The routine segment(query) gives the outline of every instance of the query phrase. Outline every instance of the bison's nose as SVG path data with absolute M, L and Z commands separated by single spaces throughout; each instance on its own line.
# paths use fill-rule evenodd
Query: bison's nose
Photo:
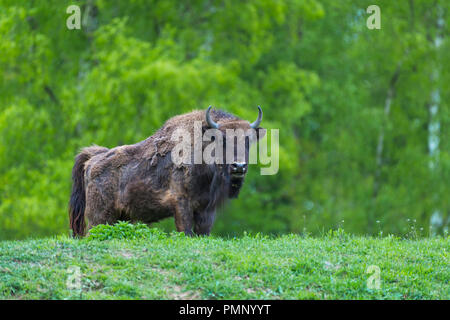
M 231 164 L 231 172 L 234 173 L 245 173 L 247 169 L 247 165 L 246 163 L 242 163 L 236 162 Z

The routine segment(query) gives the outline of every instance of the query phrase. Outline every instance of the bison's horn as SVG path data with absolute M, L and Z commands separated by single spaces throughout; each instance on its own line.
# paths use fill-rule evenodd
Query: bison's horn
M 256 121 L 250 124 L 251 128 L 256 129 L 258 128 L 262 120 L 263 113 L 261 108 L 259 105 L 258 108 L 259 112 L 258 117 Z
M 211 110 L 212 106 L 209 106 L 206 112 L 206 121 L 210 128 L 214 128 L 217 129 L 219 128 L 219 124 L 215 122 L 211 119 L 210 112 L 210 108 Z

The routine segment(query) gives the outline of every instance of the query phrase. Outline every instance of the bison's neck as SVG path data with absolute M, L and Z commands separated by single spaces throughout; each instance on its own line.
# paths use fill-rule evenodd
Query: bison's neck
M 214 210 L 219 207 L 229 198 L 237 198 L 244 181 L 243 178 L 232 178 L 228 173 L 228 167 L 224 166 L 210 166 L 200 165 L 197 169 L 200 174 L 194 177 L 198 187 L 200 188 L 196 194 L 200 196 L 203 200 L 202 202 L 206 210 Z
M 214 210 L 224 202 L 228 196 L 228 182 L 221 167 L 213 165 L 200 164 L 198 165 L 193 165 L 189 171 L 191 183 L 191 193 L 193 198 L 195 198 L 199 206 L 198 210 Z

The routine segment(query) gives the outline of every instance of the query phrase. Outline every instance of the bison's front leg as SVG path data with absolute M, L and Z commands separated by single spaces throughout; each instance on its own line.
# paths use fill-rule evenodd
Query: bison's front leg
M 192 235 L 193 213 L 193 212 L 189 203 L 190 202 L 185 199 L 178 199 L 177 203 L 175 207 L 175 222 L 176 228 L 178 232 L 183 232 L 187 235 Z
M 194 215 L 194 219 L 195 223 L 194 230 L 195 234 L 200 235 L 209 235 L 215 218 L 215 211 L 209 211 L 205 210 L 204 212 L 198 213 Z

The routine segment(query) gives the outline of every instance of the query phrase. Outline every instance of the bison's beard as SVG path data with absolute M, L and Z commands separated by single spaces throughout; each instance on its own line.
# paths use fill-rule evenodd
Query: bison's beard
M 239 176 L 234 176 L 230 174 L 229 167 L 225 165 L 226 166 L 221 166 L 215 167 L 215 171 L 211 182 L 209 196 L 210 199 L 206 209 L 209 210 L 214 207 L 223 205 L 224 201 L 228 198 L 237 198 L 244 181 L 245 175 Z
M 229 182 L 229 198 L 237 198 L 244 181 L 245 175 L 237 176 L 230 175 Z

